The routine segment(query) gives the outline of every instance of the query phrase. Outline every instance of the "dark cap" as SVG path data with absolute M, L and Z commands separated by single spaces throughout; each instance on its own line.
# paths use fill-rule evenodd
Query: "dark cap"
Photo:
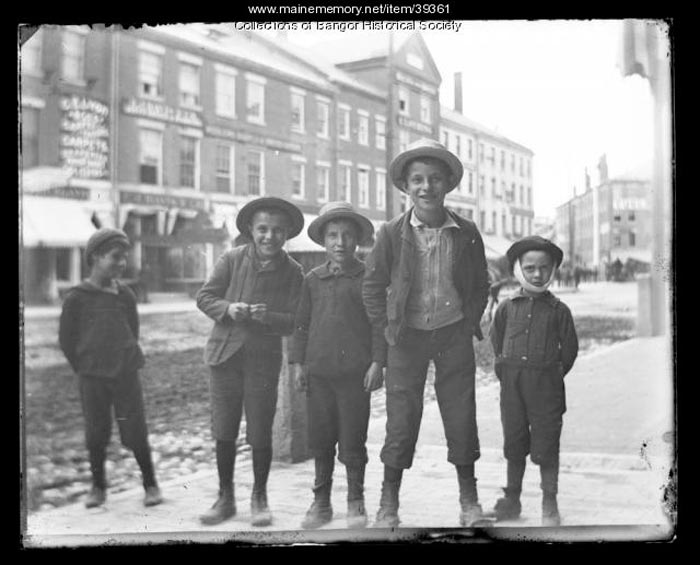
M 512 269 L 515 262 L 518 259 L 526 252 L 535 250 L 547 252 L 552 258 L 557 268 L 563 260 L 563 251 L 555 244 L 549 240 L 537 235 L 531 235 L 523 238 L 513 243 L 506 253 L 511 269 Z
M 91 261 L 90 257 L 101 249 L 109 245 L 121 245 L 127 248 L 131 245 L 127 235 L 123 230 L 112 228 L 100 228 L 89 238 L 86 245 L 85 254 L 86 262 L 91 266 Z

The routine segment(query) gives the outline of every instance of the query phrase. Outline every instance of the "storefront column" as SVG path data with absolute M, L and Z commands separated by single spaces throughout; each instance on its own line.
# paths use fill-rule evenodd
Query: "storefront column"
M 142 268 L 142 244 L 140 240 L 141 232 L 141 216 L 135 218 L 134 224 L 134 236 L 135 240 L 132 245 L 131 254 L 135 272 L 135 276 L 138 276 Z
M 70 272 L 70 281 L 72 285 L 78 285 L 81 281 L 81 250 L 78 246 L 71 249 Z

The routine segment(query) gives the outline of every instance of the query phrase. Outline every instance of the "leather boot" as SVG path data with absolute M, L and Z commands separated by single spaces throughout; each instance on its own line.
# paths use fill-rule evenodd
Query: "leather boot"
M 497 521 L 512 520 L 519 518 L 521 513 L 520 493 L 506 487 L 504 489 L 504 497 L 499 498 L 496 503 L 494 509 L 494 515 Z
M 375 519 L 374 528 L 392 528 L 397 527 L 400 522 L 398 514 L 400 481 L 395 482 L 385 480 L 382 484 L 382 488 L 380 502 L 380 506 Z
M 97 486 L 93 486 L 89 492 L 86 499 L 85 504 L 86 508 L 92 508 L 100 506 L 106 501 L 106 489 Z
M 268 507 L 266 487 L 261 487 L 256 490 L 253 490 L 251 498 L 251 523 L 253 526 L 260 527 L 269 526 L 272 522 L 272 516 Z
M 459 520 L 462 527 L 472 527 L 476 525 L 478 521 L 484 518 L 482 508 L 478 501 L 476 486 L 476 479 L 473 477 L 465 477 L 459 476 L 458 478 L 460 493 L 460 508 L 461 508 Z
M 542 526 L 547 527 L 556 527 L 560 526 L 561 522 L 560 514 L 559 514 L 556 494 L 553 494 L 545 492 L 543 495 L 542 504 Z
M 335 451 L 331 451 L 315 456 L 315 462 L 314 500 L 300 526 L 305 529 L 314 529 L 318 528 L 332 520 L 333 512 L 331 504 L 331 499 L 332 479 L 335 461 Z
M 350 529 L 358 529 L 366 527 L 367 523 L 367 517 L 364 502 L 364 485 L 365 465 L 352 467 L 346 466 L 348 489 L 348 495 L 347 500 L 348 504 L 347 519 L 347 524 Z
M 208 525 L 213 525 L 218 524 L 229 518 L 233 517 L 236 513 L 236 510 L 233 484 L 229 487 L 220 488 L 218 498 L 212 507 L 200 516 L 201 523 Z

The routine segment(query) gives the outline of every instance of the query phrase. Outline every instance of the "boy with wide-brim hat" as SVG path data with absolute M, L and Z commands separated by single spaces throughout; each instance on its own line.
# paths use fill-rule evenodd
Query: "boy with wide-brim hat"
M 461 161 L 436 140 L 422 139 L 412 144 L 391 162 L 389 174 L 396 187 L 409 196 L 413 205 L 409 210 L 383 225 L 378 232 L 374 246 L 368 257 L 363 290 L 363 300 L 375 331 L 384 333 L 388 344 L 386 376 L 387 436 L 380 456 L 384 466 L 384 482 L 375 527 L 395 527 L 398 523 L 399 491 L 403 470 L 411 467 L 422 415 L 423 395 L 429 361 L 433 361 L 436 369 L 435 386 L 448 444 L 448 460 L 457 467 L 460 509 L 459 521 L 462 526 L 474 526 L 482 516 L 477 494 L 474 463 L 480 456 L 475 407 L 475 362 L 472 338 L 481 339 L 480 320 L 487 301 L 489 286 L 483 242 L 475 223 L 450 212 L 444 205 L 445 196 L 459 185 L 463 172 Z
M 507 485 L 504 490 L 505 495 L 496 502 L 494 513 L 497 520 L 511 520 L 519 517 L 521 510 L 520 498 L 527 454 L 540 468 L 542 497 L 542 526 L 555 527 L 561 524 L 557 501 L 559 464 L 559 445 L 564 413 L 566 409 L 564 377 L 571 369 L 578 354 L 578 341 L 572 315 L 568 307 L 547 290 L 556 277 L 556 271 L 563 259 L 563 252 L 557 245 L 539 236 L 528 236 L 512 244 L 506 254 L 514 274 L 522 286 L 513 296 L 501 302 L 496 311 L 490 331 L 495 358 L 495 370 L 501 386 L 501 416 L 504 438 L 504 455 L 507 461 Z
M 364 263 L 355 256 L 356 246 L 370 244 L 374 231 L 373 224 L 346 202 L 330 202 L 322 207 L 319 215 L 309 226 L 307 232 L 312 240 L 326 248 L 327 259 L 324 264 L 311 270 L 304 278 L 289 358 L 294 368 L 296 388 L 307 395 L 309 448 L 315 459 L 314 500 L 301 525 L 306 529 L 318 528 L 332 520 L 331 492 L 336 446 L 339 461 L 346 466 L 347 482 L 347 525 L 352 528 L 364 528 L 367 519 L 364 502 L 364 479 L 367 456 L 366 442 L 370 410 L 370 393 L 382 386 L 382 373 L 386 358 L 386 342 L 381 334 L 373 333 L 362 302 L 362 280 L 365 272 Z
M 291 334 L 303 275 L 301 266 L 282 249 L 286 241 L 300 233 L 304 223 L 303 215 L 295 205 L 276 197 L 264 197 L 250 201 L 239 211 L 236 221 L 238 229 L 250 242 L 227 251 L 219 258 L 210 277 L 197 294 L 197 307 L 215 322 L 204 351 L 204 360 L 210 366 L 211 378 L 212 434 L 216 442 L 216 455 L 219 480 L 219 497 L 212 507 L 199 518 L 206 524 L 216 524 L 236 514 L 233 479 L 237 440 L 243 409 L 246 415 L 246 438 L 252 449 L 254 481 L 251 503 L 251 523 L 255 526 L 266 526 L 273 522 L 267 500 L 267 483 L 272 457 L 272 428 L 276 407 L 278 382 L 282 359 L 281 336 Z

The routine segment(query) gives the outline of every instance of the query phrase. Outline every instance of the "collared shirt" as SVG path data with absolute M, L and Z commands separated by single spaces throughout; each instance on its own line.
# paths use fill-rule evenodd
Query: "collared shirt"
M 578 341 L 572 315 L 568 307 L 548 291 L 536 296 L 527 296 L 521 288 L 512 297 L 501 302 L 495 314 L 490 335 L 497 361 L 520 366 L 542 368 L 561 363 L 564 375 L 571 369 L 578 353 Z
M 433 330 L 458 321 L 464 317 L 462 310 L 462 301 L 453 282 L 453 259 L 452 255 L 455 230 L 460 230 L 457 224 L 448 213 L 443 225 L 437 228 L 430 228 L 417 217 L 414 210 L 409 218 L 415 238 L 416 248 L 415 258 L 416 266 L 407 303 L 407 325 L 416 329 Z
M 314 269 L 305 276 L 295 322 L 295 329 L 289 351 L 289 362 L 307 364 L 310 373 L 320 377 L 333 378 L 361 378 L 373 360 L 384 364 L 386 353 L 386 344 L 382 336 L 375 340 L 362 300 L 362 283 L 365 270 L 364 262 L 358 260 L 344 270 L 332 271 L 330 261 Z

